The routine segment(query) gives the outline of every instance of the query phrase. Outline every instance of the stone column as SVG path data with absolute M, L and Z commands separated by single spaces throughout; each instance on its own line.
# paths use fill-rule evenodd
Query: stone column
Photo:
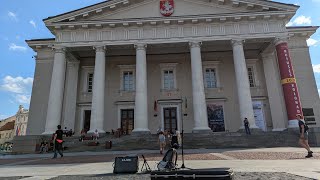
M 90 127 L 89 133 L 92 133 L 97 129 L 99 133 L 105 133 L 104 129 L 104 114 L 105 82 L 106 59 L 105 57 L 106 55 L 105 50 L 105 46 L 97 46 L 93 48 L 95 48 L 96 52 L 95 64 L 93 81 L 92 100 L 91 114 Z
M 56 131 L 57 127 L 57 125 L 60 125 L 61 121 L 61 116 L 63 100 L 64 87 L 65 83 L 66 60 L 65 55 L 65 48 L 61 47 L 56 47 L 55 50 L 54 58 L 52 75 L 50 89 L 48 104 L 47 111 L 46 123 L 45 128 L 45 132 L 41 134 L 52 134 Z
M 283 94 L 280 82 L 280 76 L 278 70 L 278 66 L 276 60 L 275 50 L 274 46 L 270 46 L 267 48 L 271 50 L 267 51 L 265 50 L 261 55 L 262 59 L 267 90 L 268 95 L 268 99 L 271 113 L 272 121 L 273 128 L 272 131 L 282 131 L 286 129 L 286 119 L 287 119 L 285 103 L 283 98 Z
M 258 128 L 256 125 L 253 110 L 251 94 L 247 69 L 244 53 L 243 46 L 243 40 L 233 40 L 231 41 L 233 49 L 234 64 L 235 72 L 237 87 L 239 103 L 240 113 L 240 118 L 242 125 L 243 123 L 244 118 L 247 118 L 250 124 L 250 128 Z
M 201 50 L 200 48 L 201 42 L 189 42 L 191 58 L 192 81 L 192 87 L 193 103 L 194 125 L 193 131 L 194 133 L 198 133 L 206 131 L 211 132 L 211 130 L 208 126 L 207 108 L 206 104 L 203 79 L 202 63 L 201 54 Z
M 297 113 L 298 114 L 303 115 L 301 103 L 299 95 L 299 93 L 293 68 L 286 38 L 276 38 L 274 42 L 276 48 L 278 60 L 279 69 L 281 78 L 281 82 L 287 111 L 288 121 L 288 128 L 294 128 L 298 127 L 298 122 L 296 118 Z
M 151 132 L 148 128 L 148 108 L 147 103 L 148 105 L 147 98 L 147 72 L 146 51 L 146 44 L 137 44 L 135 45 L 136 51 L 136 83 L 135 87 L 136 87 L 135 98 L 135 102 L 134 123 L 134 127 L 133 134 L 148 134 Z
M 63 124 L 62 128 L 67 127 L 68 130 L 72 129 L 74 132 L 75 130 L 76 110 L 77 94 L 79 67 L 80 61 L 74 58 L 71 54 L 67 54 L 67 58 L 68 60 L 67 64 L 66 83 L 64 99 L 63 114 Z

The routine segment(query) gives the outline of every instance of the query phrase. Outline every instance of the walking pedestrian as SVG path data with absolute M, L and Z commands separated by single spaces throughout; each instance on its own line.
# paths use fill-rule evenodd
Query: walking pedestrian
M 54 155 L 52 159 L 57 158 L 57 151 L 60 155 L 62 159 L 63 156 L 63 151 L 62 153 L 63 149 L 62 145 L 63 141 L 63 130 L 61 130 L 61 125 L 58 125 L 57 128 L 58 128 L 55 133 L 54 136 L 53 143 L 54 141 Z
M 158 140 L 160 147 L 160 154 L 163 154 L 164 149 L 166 145 L 166 139 L 163 132 L 161 131 L 160 130 Z
M 298 121 L 300 134 L 299 143 L 302 147 L 306 149 L 308 153 L 307 156 L 304 157 L 308 158 L 313 157 L 313 152 L 312 152 L 308 143 L 308 131 L 309 127 L 308 127 L 303 119 L 303 116 L 299 114 L 297 115 L 296 116 L 296 117 Z

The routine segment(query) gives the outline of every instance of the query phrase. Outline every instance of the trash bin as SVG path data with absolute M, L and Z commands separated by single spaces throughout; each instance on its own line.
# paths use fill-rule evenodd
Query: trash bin
M 111 149 L 112 147 L 112 141 L 106 141 L 106 149 Z

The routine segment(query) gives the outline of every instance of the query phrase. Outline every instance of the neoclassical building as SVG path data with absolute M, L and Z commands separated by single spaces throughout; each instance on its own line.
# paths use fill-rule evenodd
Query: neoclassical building
M 78 133 L 82 130 L 105 132 L 120 128 L 127 134 L 154 133 L 160 128 L 164 130 L 181 129 L 183 124 L 185 132 L 234 132 L 241 129 L 244 117 L 248 119 L 252 128 L 258 128 L 264 131 L 281 131 L 291 127 L 297 127 L 296 114 L 304 114 L 307 122 L 312 127 L 320 127 L 320 102 L 306 41 L 319 27 L 285 27 L 299 7 L 295 5 L 262 0 L 111 0 L 45 19 L 44 23 L 56 38 L 27 40 L 28 45 L 37 53 L 29 119 L 27 129 L 27 135 L 53 134 L 59 124 Z

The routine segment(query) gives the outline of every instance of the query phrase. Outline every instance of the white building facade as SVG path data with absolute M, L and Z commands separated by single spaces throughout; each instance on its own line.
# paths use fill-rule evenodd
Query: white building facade
M 279 131 L 296 126 L 295 114 L 304 114 L 310 126 L 319 127 L 320 121 L 320 103 L 306 40 L 316 31 L 318 27 L 294 27 L 286 28 L 286 24 L 296 13 L 298 6 L 260 0 L 111 0 L 43 20 L 47 27 L 55 35 L 55 39 L 38 39 L 26 41 L 37 53 L 36 65 L 27 131 L 27 135 L 53 134 L 59 124 L 78 133 L 82 130 L 106 132 L 120 128 L 127 134 L 135 133 L 140 134 L 156 133 L 157 129 L 171 130 L 184 128 L 186 133 L 237 131 L 242 127 L 243 119 L 247 117 L 252 128 L 258 128 L 264 131 Z

